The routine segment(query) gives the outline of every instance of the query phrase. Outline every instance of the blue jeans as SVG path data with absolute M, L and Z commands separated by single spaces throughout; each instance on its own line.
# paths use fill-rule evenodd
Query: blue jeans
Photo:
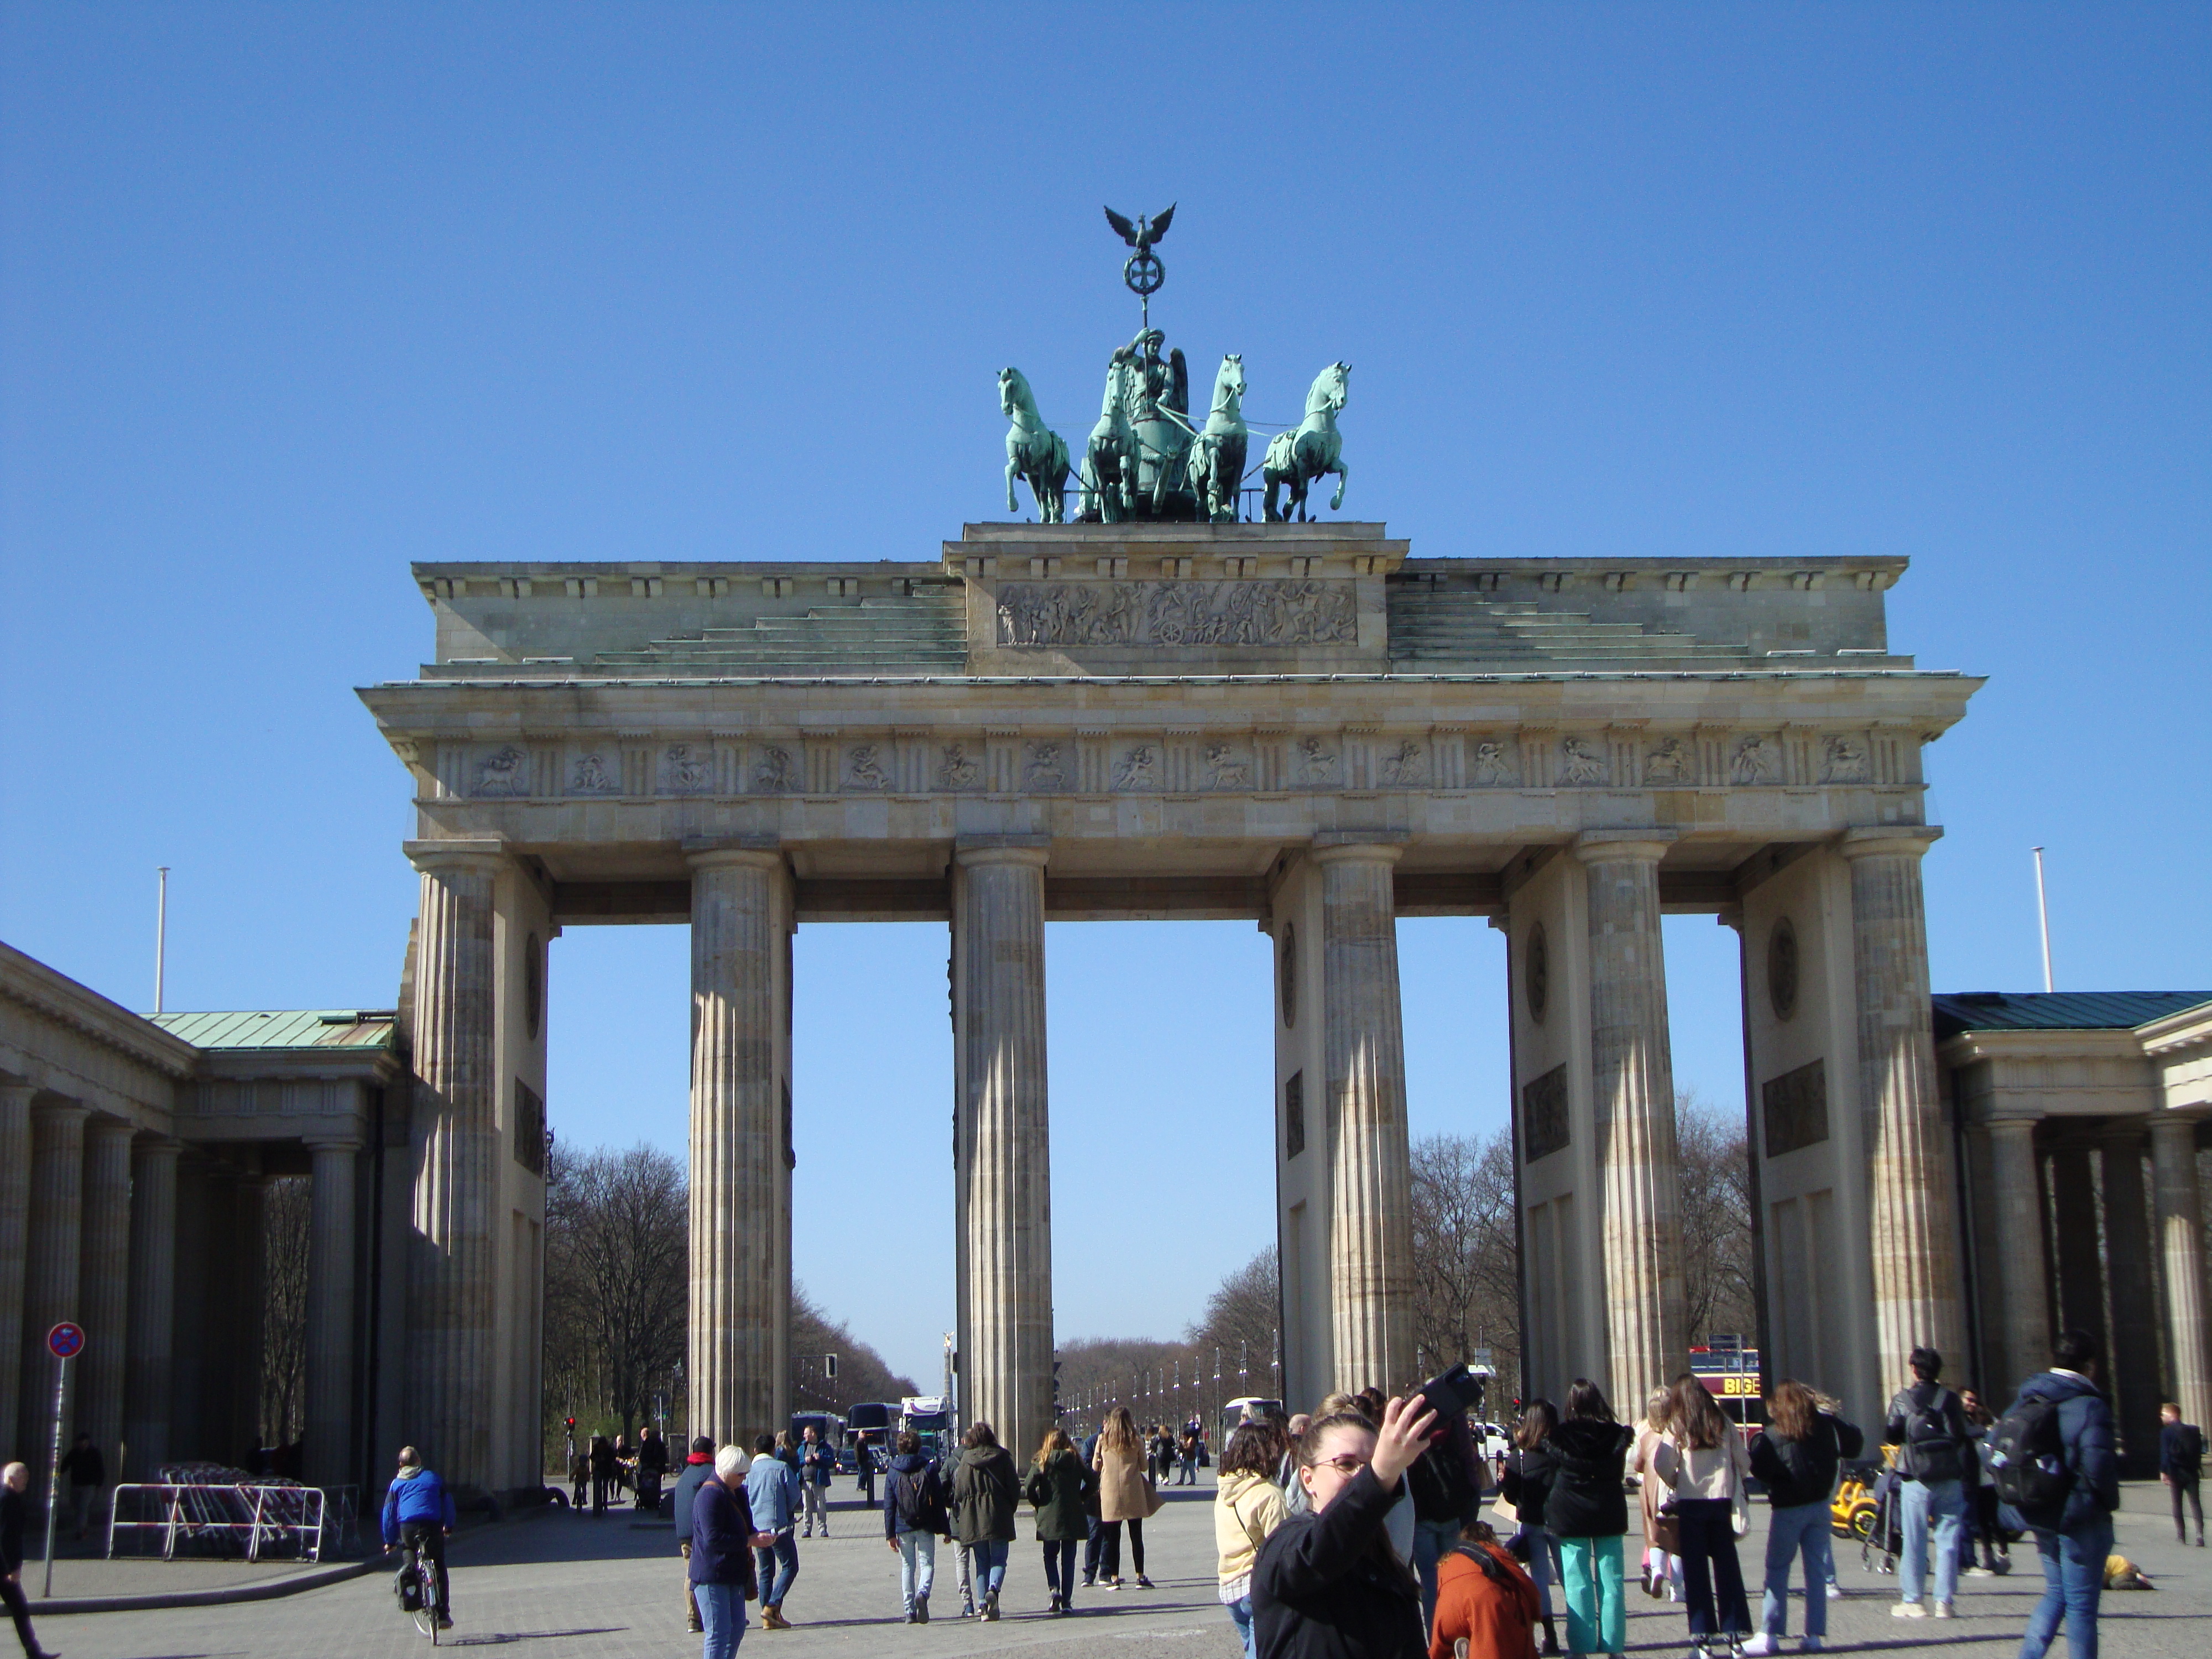
M 1224 1605 L 1239 1635 L 1245 1659 L 1255 1659 L 1252 1601 L 1249 1594 Z
M 746 1626 L 744 1589 L 740 1584 L 701 1583 L 693 1586 L 704 1630 L 702 1659 L 734 1659 Z
M 901 1555 L 901 1589 L 903 1612 L 910 1615 L 915 1611 L 917 1603 L 927 1604 L 933 1583 L 936 1535 L 927 1531 L 909 1531 L 896 1536 Z
M 969 1545 L 975 1582 L 975 1592 L 979 1599 L 998 1593 L 1003 1582 L 1008 1559 L 1010 1547 L 1008 1540 L 988 1540 Z
M 2071 1659 L 2096 1659 L 2099 1652 L 2098 1617 L 2106 1562 L 2114 1543 L 2112 1517 L 2104 1516 L 2063 1533 L 2033 1532 L 2045 1576 L 2045 1591 L 2031 1614 L 2019 1651 L 2017 1659 L 2042 1659 L 2063 1620 L 2066 1626 Z
M 1449 1552 L 1460 1538 L 1461 1523 L 1456 1521 L 1429 1522 L 1416 1520 L 1413 1548 L 1413 1562 L 1419 1583 L 1424 1626 L 1433 1626 L 1437 1590 L 1437 1566 L 1442 1554 Z
M 1832 1572 L 1830 1510 L 1827 1502 L 1817 1502 L 1771 1509 L 1765 1560 L 1765 1593 L 1761 1621 L 1765 1633 L 1778 1639 L 1786 1634 L 1788 1584 L 1793 1559 L 1802 1553 L 1805 1582 L 1804 1634 L 1823 1638 L 1826 1632 L 1826 1584 Z
M 1936 1559 L 1933 1600 L 1941 1604 L 1954 1601 L 1967 1509 L 1961 1481 L 1954 1479 L 1926 1482 L 1907 1479 L 1900 1483 L 1901 1555 L 1899 1570 L 1902 1601 L 1909 1604 L 1921 1601 L 1926 1577 L 1929 1519 L 1936 1521 Z
M 776 1531 L 773 1547 L 755 1550 L 757 1571 L 763 1608 L 780 1609 L 794 1580 L 798 1571 L 798 1553 L 791 1528 L 786 1528 Z
M 1563 1578 L 1559 1540 L 1542 1528 L 1523 1523 L 1521 1530 L 1529 1547 L 1528 1571 L 1538 1590 L 1541 1620 L 1548 1624 L 1554 1617 L 1550 1585 Z

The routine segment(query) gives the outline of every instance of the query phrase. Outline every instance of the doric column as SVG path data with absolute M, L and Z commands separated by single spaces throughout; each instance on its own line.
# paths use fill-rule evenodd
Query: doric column
M 2161 1396 L 2157 1310 L 2156 1279 L 2143 1175 L 2144 1127 L 2140 1119 L 2112 1124 L 2101 1143 L 2101 1196 L 2112 1329 L 2106 1376 L 2124 1453 L 2123 1468 L 2136 1479 L 2156 1476 Z
M 2047 1154 L 2054 1234 L 2060 1243 L 2057 1263 L 2057 1310 L 2059 1329 L 2077 1328 L 2092 1334 L 2106 1357 L 2106 1376 L 2109 1383 L 2112 1339 L 2106 1318 L 2106 1281 L 2100 1250 L 2079 1248 L 2078 1242 L 2100 1239 L 2095 1167 L 2089 1146 L 2076 1133 L 2061 1139 Z
M 1392 1392 L 1418 1382 L 1413 1315 L 1414 1281 L 1411 1225 L 1410 1166 L 1393 880 L 1401 848 L 1382 842 L 1317 844 L 1310 855 L 1320 869 L 1323 929 L 1322 963 L 1325 1079 L 1324 1113 L 1330 1169 L 1330 1291 L 1334 1305 L 1334 1374 L 1338 1389 L 1373 1386 Z
M 958 848 L 955 905 L 957 1087 L 956 1170 L 964 1329 L 958 1359 L 963 1416 L 992 1423 L 1003 1445 L 1033 1445 L 1051 1421 L 1052 1304 L 1043 878 L 1048 853 L 1042 846 L 981 845 Z
M 137 1131 L 127 1123 L 100 1118 L 87 1127 L 81 1243 L 80 1318 L 88 1333 L 87 1348 L 79 1365 L 75 1414 L 77 1428 L 89 1433 L 106 1460 L 111 1479 L 118 1478 L 118 1450 L 122 1435 L 127 1362 L 132 1142 Z M 138 1472 L 134 1459 L 131 1478 Z
M 1632 832 L 1583 833 L 1573 849 L 1586 867 L 1589 944 L 1593 1103 L 1598 1140 L 1611 1402 L 1626 1418 L 1648 1392 L 1686 1369 L 1689 1347 L 1682 1261 L 1680 1182 L 1657 875 L 1668 841 Z
M 125 1441 L 130 1449 L 134 1479 L 156 1480 L 159 1466 L 170 1460 L 171 1402 L 176 1381 L 173 1374 L 176 1244 L 177 1181 L 180 1142 L 148 1136 L 138 1140 L 133 1156 Z
M 17 1423 L 22 1364 L 31 1155 L 31 1102 L 38 1091 L 34 1085 L 0 1082 L 0 1433 L 14 1433 Z
M 410 1315 L 409 1419 L 416 1426 L 410 1437 L 452 1486 L 489 1489 L 495 1329 L 494 1207 L 497 1166 L 494 924 L 495 882 L 501 863 L 496 854 L 416 848 L 410 854 L 422 873 L 415 990 L 411 1135 L 414 1177 L 408 1294 Z
M 689 1393 L 693 1431 L 742 1444 L 775 1424 L 780 1328 L 788 1314 L 788 1267 L 781 1250 L 777 986 L 787 929 L 787 873 L 780 852 L 732 848 L 694 853 L 691 860 L 692 1044 L 690 1123 Z
M 330 1488 L 346 1484 L 352 1443 L 354 1256 L 356 1163 L 360 1143 L 350 1136 L 311 1139 L 312 1183 L 306 1319 L 305 1479 L 308 1484 Z
M 2186 1422 L 2201 1425 L 2212 1420 L 2212 1336 L 2208 1336 L 2208 1316 L 2195 1121 L 2161 1110 L 2151 1121 L 2158 1253 L 2165 1295 L 2168 1340 L 2177 1397 Z
M 89 1109 L 77 1103 L 47 1101 L 33 1109 L 30 1184 L 18 1445 L 31 1451 L 33 1463 L 49 1443 L 54 1364 L 44 1340 L 55 1322 L 78 1318 L 84 1130 Z
M 1948 1355 L 1965 1352 L 1954 1192 L 1936 1085 L 1920 859 L 1940 830 L 1911 827 L 1847 830 L 1838 849 L 1850 864 L 1860 1109 L 1869 1152 L 1870 1235 L 1880 1358 L 1885 1388 L 1908 1379 L 1911 1349 L 1926 1344 Z
M 1990 1264 L 1998 1275 L 2002 1328 L 1998 1347 L 2010 1374 L 1986 1380 L 1985 1398 L 2010 1400 L 2010 1391 L 2047 1362 L 2051 1340 L 2045 1243 L 2046 1234 L 2034 1141 L 2036 1121 L 2033 1118 L 1994 1118 L 1988 1122 L 1995 1213 L 1993 1232 L 2002 1247 Z

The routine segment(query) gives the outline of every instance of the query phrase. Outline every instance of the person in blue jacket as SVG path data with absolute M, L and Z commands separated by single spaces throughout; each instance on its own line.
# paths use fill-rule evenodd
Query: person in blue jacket
M 457 1522 L 454 1501 L 438 1474 L 422 1466 L 417 1449 L 410 1445 L 400 1451 L 397 1474 L 388 1490 L 383 1507 L 381 1529 L 386 1555 L 404 1546 L 410 1553 L 425 1555 L 434 1565 L 439 1607 L 438 1625 L 441 1629 L 453 1626 L 452 1605 L 444 1542 Z
M 2063 1621 L 2073 1659 L 2095 1659 L 2098 1650 L 2097 1621 L 2107 1558 L 2112 1553 L 2114 1534 L 2112 1516 L 2119 1500 L 2115 1424 L 2108 1401 L 2095 1382 L 2102 1357 L 2097 1339 L 2084 1331 L 2068 1330 L 2054 1344 L 2052 1368 L 2027 1380 L 2013 1410 L 2033 1399 L 2054 1403 L 2063 1466 L 2071 1479 L 2057 1513 L 2011 1513 L 2033 1531 L 2045 1577 L 2045 1593 L 2031 1614 L 2017 1659 L 2042 1659 Z
M 756 1544 L 757 1576 L 763 1628 L 772 1630 L 792 1627 L 781 1609 L 796 1577 L 799 1563 L 793 1530 L 803 1499 L 799 1470 L 781 1461 L 775 1436 L 764 1433 L 757 1438 L 756 1453 L 744 1478 L 746 1498 L 756 1534 L 768 1535 L 769 1544 Z

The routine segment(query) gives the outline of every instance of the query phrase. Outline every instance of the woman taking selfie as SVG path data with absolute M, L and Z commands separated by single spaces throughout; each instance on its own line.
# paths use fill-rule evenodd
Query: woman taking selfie
M 1310 1507 L 1286 1519 L 1262 1544 L 1251 1578 L 1252 1613 L 1256 1659 L 1425 1659 L 1428 1643 L 1421 1622 L 1418 1581 L 1389 1543 L 1383 1521 L 1406 1471 L 1425 1449 L 1435 1415 L 1418 1400 L 1387 1401 L 1379 1427 L 1358 1413 L 1340 1412 L 1318 1417 L 1302 1436 L 1297 1449 L 1298 1479 Z

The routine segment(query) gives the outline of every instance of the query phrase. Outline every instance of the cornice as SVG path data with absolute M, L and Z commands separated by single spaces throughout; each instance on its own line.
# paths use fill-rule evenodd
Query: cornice
M 11 946 L 0 942 L 0 994 L 50 1021 L 175 1080 L 194 1077 L 200 1052 L 197 1048 Z

